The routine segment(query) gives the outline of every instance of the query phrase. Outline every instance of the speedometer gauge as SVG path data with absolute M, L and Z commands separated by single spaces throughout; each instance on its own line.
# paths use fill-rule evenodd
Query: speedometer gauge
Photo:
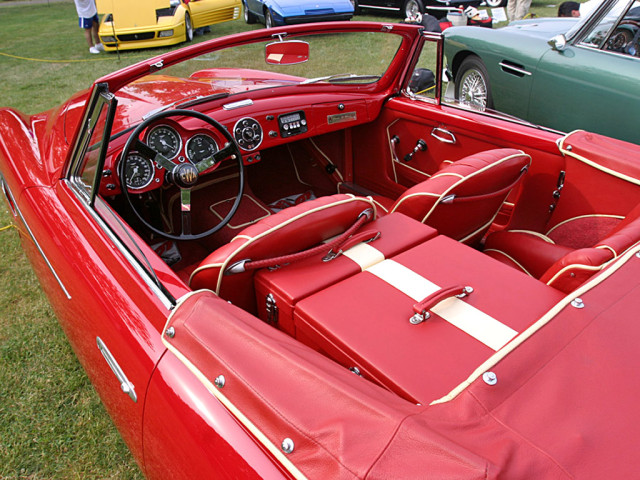
M 186 153 L 189 160 L 194 163 L 197 163 L 202 160 L 210 157 L 215 154 L 218 150 L 217 144 L 213 138 L 206 134 L 197 134 L 189 139 L 186 144 Z
M 154 177 L 155 168 L 150 160 L 136 153 L 132 153 L 127 158 L 125 164 L 125 179 L 127 187 L 132 190 L 136 190 L 144 188 L 150 184 Z
M 147 136 L 147 144 L 154 150 L 160 153 L 168 159 L 171 159 L 177 156 L 182 145 L 182 140 L 178 133 L 172 128 L 166 125 L 160 125 L 150 130 Z

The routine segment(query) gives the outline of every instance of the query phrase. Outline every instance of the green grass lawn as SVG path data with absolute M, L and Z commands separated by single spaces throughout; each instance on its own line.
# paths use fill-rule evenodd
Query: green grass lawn
M 71 350 L 20 247 L 17 232 L 11 228 L 0 231 L 0 479 L 70 479 L 111 478 L 134 479 L 142 476 Z M 86 88 L 98 77 L 167 50 L 163 49 L 123 52 L 120 57 L 114 54 L 90 55 L 79 27 L 73 1 L 13 6 L 4 0 L 0 4 L 0 105 L 13 107 L 30 114 L 52 108 L 77 91 Z M 212 34 L 196 37 L 195 41 L 261 27 L 238 21 L 212 26 Z M 557 7 L 548 2 L 534 1 L 531 10 L 539 16 L 554 16 Z M 11 220 L 4 202 L 0 202 L 0 228 L 10 224 Z M 361 20 L 399 21 L 398 17 L 366 16 L 355 17 Z

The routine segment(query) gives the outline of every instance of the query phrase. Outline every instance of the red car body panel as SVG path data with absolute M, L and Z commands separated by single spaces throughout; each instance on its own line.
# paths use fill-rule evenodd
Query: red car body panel
M 527 289 L 533 279 L 516 278 L 486 296 L 482 293 L 506 268 L 465 245 L 445 249 L 419 268 L 423 275 L 483 274 L 487 285 L 474 277 L 486 311 L 524 321 L 513 340 L 495 352 L 449 335 L 431 339 L 441 351 L 471 362 L 439 398 L 403 398 L 395 388 L 358 377 L 321 350 L 337 350 L 348 357 L 350 345 L 305 345 L 312 335 L 287 334 L 208 290 L 192 291 L 183 280 L 191 265 L 180 271 L 171 268 L 107 201 L 116 201 L 122 188 L 115 173 L 126 135 L 112 140 L 104 165 L 105 175 L 95 207 L 88 207 L 69 174 L 72 151 L 83 132 L 87 104 L 102 83 L 119 99 L 112 135 L 138 124 L 144 114 L 173 102 L 214 93 L 233 93 L 232 101 L 251 98 L 252 104 L 240 113 L 221 107 L 230 99 L 216 99 L 193 108 L 208 113 L 230 131 L 239 117 L 250 116 L 277 134 L 264 136 L 262 151 L 313 146 L 337 160 L 334 166 L 344 173 L 338 187 L 356 183 L 391 199 L 439 170 L 444 162 L 493 148 L 519 148 L 532 157 L 532 164 L 519 191 L 513 191 L 491 229 L 556 229 L 588 212 L 623 218 L 640 202 L 640 165 L 626 159 L 637 156 L 638 147 L 581 132 L 569 136 L 399 93 L 414 65 L 423 37 L 415 25 L 392 25 L 404 41 L 382 80 L 345 91 L 338 84 L 279 86 L 277 94 L 263 87 L 271 80 L 288 81 L 297 77 L 261 74 L 245 69 L 205 70 L 187 79 L 148 73 L 210 50 L 269 36 L 258 31 L 213 40 L 168 53 L 99 79 L 91 91 L 80 92 L 61 107 L 30 117 L 9 109 L 0 109 L 0 176 L 24 249 L 75 352 L 126 442 L 148 478 L 628 478 L 636 475 L 635 450 L 640 428 L 640 415 L 633 400 L 638 396 L 636 340 L 640 327 L 634 316 L 640 306 L 638 246 L 632 247 L 568 296 L 543 283 Z M 362 340 L 390 370 L 408 372 L 411 381 L 426 381 L 421 369 L 440 368 L 439 362 L 407 362 L 402 351 L 392 352 L 394 325 L 375 321 L 394 309 L 401 293 L 368 281 L 340 289 L 334 285 L 317 294 L 336 294 L 306 302 L 306 315 L 354 323 L 362 333 Z M 276 133 L 275 116 L 305 108 L 309 129 L 292 142 Z M 347 31 L 387 31 L 390 26 L 351 22 L 286 27 L 291 35 L 320 29 L 326 34 Z M 333 124 L 326 119 L 347 109 L 358 121 Z M 197 129 L 194 118 L 179 118 L 180 129 Z M 403 160 L 416 147 L 416 139 L 423 139 L 429 147 Z M 420 358 L 421 341 L 402 343 Z M 144 255 L 162 286 L 148 279 Z M 226 85 L 225 75 L 241 75 L 242 83 Z M 335 307 L 366 296 L 370 303 Z M 321 154 L 313 161 L 331 175 Z M 113 376 L 121 366 L 129 383 Z M 393 256 L 411 267 L 410 255 Z M 556 188 L 566 201 L 553 203 Z M 454 241 L 428 237 L 439 245 Z M 495 383 L 482 376 L 491 370 Z

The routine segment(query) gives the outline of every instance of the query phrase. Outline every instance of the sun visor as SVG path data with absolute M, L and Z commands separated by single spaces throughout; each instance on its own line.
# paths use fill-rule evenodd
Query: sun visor
M 156 9 L 166 8 L 170 8 L 170 0 L 136 0 L 135 2 L 120 0 L 96 0 L 96 4 L 99 14 L 113 14 L 114 21 L 116 28 L 133 28 L 154 25 L 156 24 Z

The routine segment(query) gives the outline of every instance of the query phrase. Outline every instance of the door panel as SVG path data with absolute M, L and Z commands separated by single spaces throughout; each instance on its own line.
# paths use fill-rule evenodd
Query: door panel
M 125 441 L 138 461 L 142 461 L 142 417 L 146 388 L 152 371 L 164 348 L 160 340 L 159 327 L 166 319 L 168 312 L 137 276 L 136 272 L 109 243 L 108 239 L 66 184 L 62 183 L 53 188 L 30 188 L 20 197 L 19 208 L 33 234 L 34 242 L 24 241 L 25 250 L 62 327 L 82 365 Z M 135 399 L 122 389 L 122 380 L 118 379 L 99 347 L 98 336 L 110 353 L 110 357 L 115 360 L 135 391 Z
M 548 210 L 560 171 L 564 168 L 564 161 L 555 142 L 561 136 L 557 133 L 526 127 L 516 123 L 462 109 L 404 97 L 397 97 L 387 102 L 378 120 L 372 124 L 354 130 L 354 181 L 358 184 L 391 198 L 397 198 L 406 188 L 426 179 L 443 165 L 480 151 L 497 148 L 521 148 L 532 157 L 532 165 L 525 178 L 518 215 L 514 220 L 519 228 L 542 228 L 549 219 Z M 427 149 L 417 151 L 409 161 L 404 161 L 404 156 L 413 150 L 419 140 L 424 140 Z M 394 148 L 393 137 L 400 138 Z M 480 114 L 483 123 L 477 122 Z

